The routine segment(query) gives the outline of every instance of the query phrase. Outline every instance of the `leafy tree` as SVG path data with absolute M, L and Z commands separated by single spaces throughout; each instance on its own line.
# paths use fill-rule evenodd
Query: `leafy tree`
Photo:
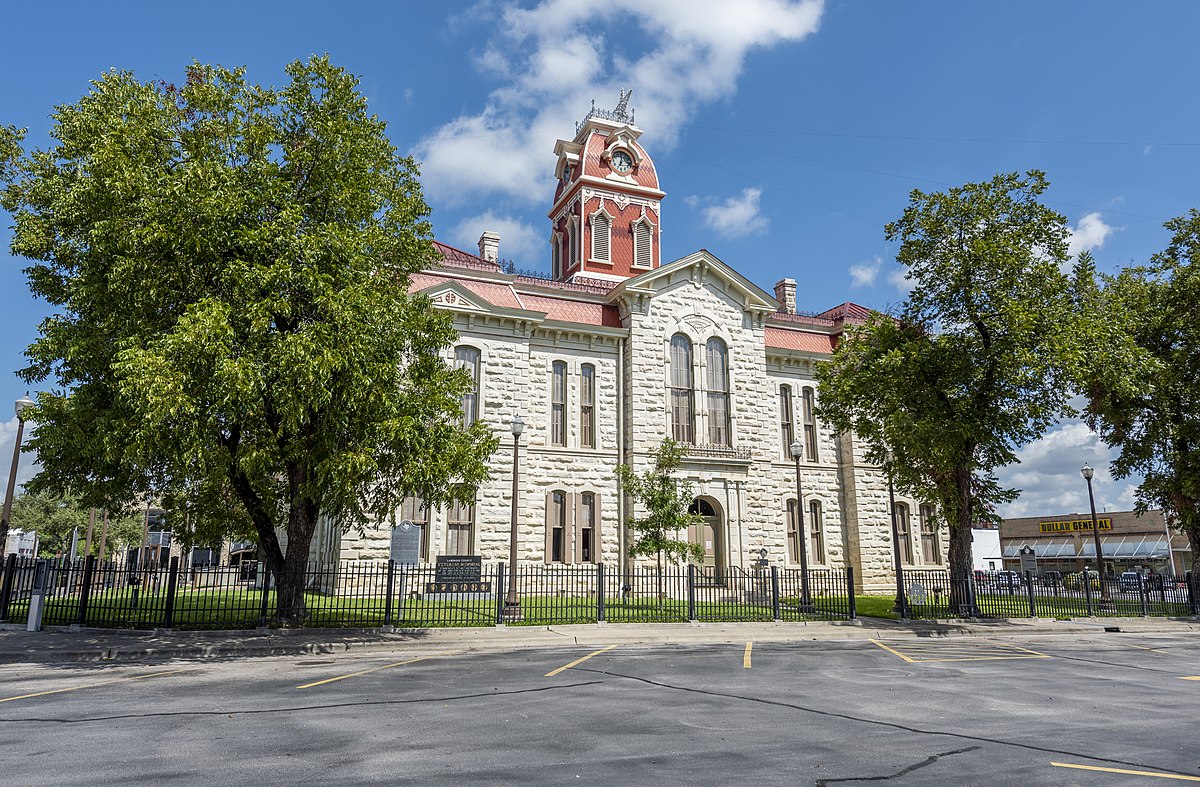
M 1087 420 L 1110 446 L 1120 450 L 1112 469 L 1119 479 L 1140 472 L 1144 479 L 1137 492 L 1138 508 L 1161 507 L 1172 524 L 1188 536 L 1192 552 L 1192 571 L 1200 577 L 1200 388 L 1200 309 L 1200 211 L 1193 210 L 1164 224 L 1174 234 L 1167 248 L 1152 258 L 1149 265 L 1124 270 L 1102 290 L 1093 291 L 1088 313 L 1111 332 L 1100 340 L 1087 377 Z
M 1040 436 L 1059 416 L 1068 413 L 1071 372 L 1079 367 L 1080 314 L 1073 308 L 1071 279 L 1062 271 L 1068 261 L 1066 219 L 1037 201 L 1048 185 L 1042 172 L 1031 171 L 1023 178 L 1014 173 L 932 194 L 915 191 L 902 217 L 885 228 L 888 240 L 901 242 L 897 260 L 906 267 L 913 292 L 894 316 L 874 315 L 863 325 L 848 331 L 828 362 L 818 372 L 822 415 L 840 432 L 853 433 L 863 440 L 869 460 L 883 463 L 887 446 L 893 451 L 892 472 L 898 488 L 935 503 L 950 527 L 949 566 L 953 578 L 966 578 L 971 570 L 971 527 L 974 522 L 996 520 L 995 506 L 1016 496 L 998 484 L 994 469 L 1015 461 L 1015 448 Z
M 425 207 L 412 160 L 399 156 L 350 75 L 321 56 L 287 66 L 290 82 L 278 89 L 248 83 L 243 70 L 192 64 L 183 85 L 140 82 L 129 72 L 106 72 L 79 102 L 55 108 L 52 149 L 20 153 L 21 132 L 0 133 L 2 205 L 16 217 L 12 252 L 36 262 L 27 269 L 32 291 L 58 308 L 27 353 L 26 381 L 56 380 L 61 391 L 39 395 L 33 441 L 44 470 L 30 485 L 35 491 L 77 489 L 105 498 L 182 495 L 213 510 L 224 500 L 237 500 L 277 581 L 279 619 L 292 622 L 304 617 L 303 575 L 319 518 L 347 527 L 383 519 L 406 493 L 434 503 L 472 499 L 497 441 L 482 422 L 464 430 L 458 403 L 470 380 L 444 362 L 439 352 L 455 338 L 450 318 L 408 291 L 409 275 L 433 258 Z
M 630 516 L 626 525 L 637 536 L 628 546 L 628 557 L 656 556 L 660 599 L 663 595 L 663 577 L 664 559 L 675 561 L 703 561 L 705 552 L 700 544 L 677 539 L 675 535 L 695 525 L 702 525 L 705 518 L 689 513 L 694 498 L 690 484 L 678 481 L 672 475 L 679 467 L 683 452 L 679 445 L 671 439 L 666 439 L 653 453 L 654 467 L 639 475 L 629 465 L 621 464 L 616 471 L 622 490 L 636 503 L 640 504 L 647 512 L 642 518 Z
M 25 493 L 14 499 L 12 515 L 13 528 L 38 533 L 39 557 L 52 557 L 69 551 L 74 532 L 78 530 L 78 556 L 86 554 L 86 537 L 90 516 L 89 508 L 81 505 L 77 495 L 58 496 L 46 493 L 35 494 Z M 109 517 L 106 553 L 113 555 L 118 544 L 139 544 L 143 534 L 143 520 L 134 512 L 112 512 Z M 100 541 L 102 528 L 102 512 L 96 509 L 91 552 L 99 556 Z

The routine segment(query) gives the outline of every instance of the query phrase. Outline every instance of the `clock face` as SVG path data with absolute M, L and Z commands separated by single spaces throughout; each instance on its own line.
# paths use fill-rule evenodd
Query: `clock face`
M 633 167 L 633 160 L 627 151 L 619 150 L 613 153 L 611 157 L 611 164 L 614 170 L 623 173 L 629 172 Z

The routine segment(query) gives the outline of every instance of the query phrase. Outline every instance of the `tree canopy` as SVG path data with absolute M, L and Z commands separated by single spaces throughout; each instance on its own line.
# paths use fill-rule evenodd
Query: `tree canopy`
M 211 511 L 236 500 L 279 582 L 279 616 L 289 620 L 303 616 L 302 578 L 314 529 L 322 515 L 340 526 L 360 526 L 389 516 L 406 493 L 433 503 L 472 499 L 496 440 L 481 422 L 465 430 L 458 404 L 470 381 L 446 363 L 441 352 L 455 337 L 449 318 L 409 291 L 409 275 L 433 259 L 427 212 L 412 159 L 398 155 L 351 75 L 321 56 L 287 66 L 290 81 L 280 89 L 248 83 L 244 70 L 192 63 L 183 84 L 139 81 L 132 72 L 108 71 L 77 102 L 55 108 L 50 150 L 21 151 L 22 133 L 10 128 L 0 135 L 2 204 L 15 218 L 12 252 L 35 262 L 27 269 L 31 289 L 57 309 L 31 347 L 22 377 L 34 384 L 52 379 L 56 389 L 38 395 L 36 436 L 30 441 L 44 468 L 29 486 L 34 490 L 75 491 L 90 505 L 135 496 L 179 496 Z
M 62 497 L 46 493 L 36 494 L 25 493 L 13 500 L 12 527 L 19 530 L 36 532 L 38 536 L 38 557 L 50 557 L 68 553 L 74 533 L 78 534 L 78 556 L 86 555 L 86 536 L 90 518 L 94 513 L 92 553 L 104 558 L 115 554 L 120 545 L 140 545 L 143 534 L 143 520 L 138 514 L 127 511 L 110 511 L 106 540 L 106 555 L 99 555 L 103 525 L 103 511 L 83 507 L 76 496 Z
M 1144 478 L 1137 492 L 1139 508 L 1161 507 L 1171 522 L 1189 537 L 1193 556 L 1192 570 L 1200 576 L 1200 389 L 1196 388 L 1200 375 L 1200 211 L 1193 210 L 1164 224 L 1173 234 L 1167 248 L 1153 257 L 1147 265 L 1128 268 L 1106 282 L 1107 286 L 1093 293 L 1090 312 L 1108 331 L 1094 356 L 1087 379 L 1087 419 L 1109 445 L 1120 451 L 1112 466 L 1116 478 L 1138 473 Z
M 663 559 L 678 561 L 694 560 L 699 561 L 704 558 L 704 549 L 700 544 L 678 539 L 675 535 L 703 522 L 704 518 L 688 513 L 694 499 L 690 485 L 674 478 L 673 473 L 678 469 L 683 453 L 679 445 L 668 438 L 653 453 L 654 467 L 639 475 L 628 465 L 622 464 L 617 467 L 617 474 L 622 490 L 645 510 L 644 517 L 631 516 L 626 524 L 636 536 L 629 544 L 627 550 L 629 557 L 656 556 L 661 573 Z
M 889 447 L 896 487 L 936 505 L 950 527 L 949 567 L 954 577 L 965 577 L 971 569 L 971 524 L 996 519 L 995 507 L 1017 494 L 998 485 L 995 468 L 1016 461 L 1015 449 L 1041 435 L 1059 417 L 1068 412 L 1073 375 L 1080 365 L 1081 316 L 1074 305 L 1072 279 L 1063 271 L 1069 263 L 1066 218 L 1038 202 L 1048 184 L 1042 172 L 1031 171 L 1022 177 L 1017 172 L 931 194 L 915 190 L 901 218 L 886 227 L 886 239 L 900 243 L 897 259 L 906 269 L 912 293 L 893 315 L 875 314 L 863 325 L 849 329 L 828 363 L 819 368 L 821 414 L 839 432 L 857 435 L 865 445 L 868 459 L 882 464 Z

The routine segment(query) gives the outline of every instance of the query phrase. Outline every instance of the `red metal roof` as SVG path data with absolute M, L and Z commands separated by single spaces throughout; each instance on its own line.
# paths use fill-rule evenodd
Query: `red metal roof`
M 767 347 L 806 352 L 826 354 L 831 353 L 835 344 L 836 338 L 830 335 L 768 326 L 765 330 L 765 343 Z
M 622 327 L 617 307 L 605 304 L 570 300 L 563 298 L 556 298 L 522 293 L 520 297 L 527 309 L 545 312 L 548 319 L 592 325 L 618 328 Z
M 840 321 L 856 323 L 861 323 L 865 322 L 872 312 L 872 310 L 852 302 L 845 302 L 845 303 L 821 313 L 816 317 L 831 319 L 836 321 Z
M 459 267 L 500 272 L 501 268 L 497 263 L 488 261 L 476 255 L 456 248 L 435 240 L 433 244 L 437 252 L 442 256 L 444 265 L 455 267 Z

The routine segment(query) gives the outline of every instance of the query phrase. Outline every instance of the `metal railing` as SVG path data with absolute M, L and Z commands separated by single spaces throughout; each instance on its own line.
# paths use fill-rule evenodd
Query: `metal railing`
M 799 570 L 772 567 L 717 570 L 686 566 L 659 571 L 651 566 L 618 571 L 601 564 L 560 565 L 522 564 L 516 568 L 516 588 L 521 615 L 510 620 L 504 612 L 508 575 L 504 563 L 479 566 L 479 576 L 446 580 L 433 565 L 403 565 L 391 562 L 351 562 L 305 573 L 302 625 L 316 627 L 394 627 L 487 626 L 503 623 L 534 625 L 610 622 L 762 621 L 854 618 L 852 571 L 810 570 L 808 599 L 804 598 Z M 5 563 L 0 591 L 0 622 L 24 623 L 29 616 L 38 562 L 46 564 L 42 625 L 156 629 L 248 629 L 272 624 L 278 605 L 275 579 L 262 563 L 182 568 L 177 557 L 165 564 L 63 559 L 49 561 L 17 560 L 14 555 Z
M 902 572 L 909 617 L 916 619 L 932 619 L 962 617 L 1000 618 L 1030 617 L 1061 618 L 1092 616 L 1122 617 L 1141 616 L 1183 617 L 1200 615 L 1200 578 L 1189 572 L 1182 578 L 1168 575 L 1133 575 L 1102 579 L 1094 575 L 1073 574 L 1065 576 L 1036 577 L 1032 573 L 1000 572 L 952 580 L 947 570 L 906 570 Z

